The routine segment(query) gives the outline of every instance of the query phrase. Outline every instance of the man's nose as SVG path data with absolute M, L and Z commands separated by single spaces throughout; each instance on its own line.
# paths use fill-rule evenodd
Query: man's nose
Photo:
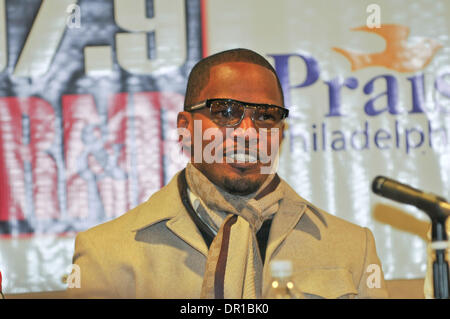
M 236 137 L 244 137 L 249 140 L 252 139 L 256 139 L 257 137 L 257 130 L 253 122 L 252 117 L 253 113 L 252 110 L 247 109 L 245 112 L 244 117 L 240 123 L 233 131 L 233 136 Z

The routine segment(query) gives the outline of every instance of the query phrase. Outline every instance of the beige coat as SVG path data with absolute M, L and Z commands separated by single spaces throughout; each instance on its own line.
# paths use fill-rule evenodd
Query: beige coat
M 70 297 L 142 298 L 199 298 L 200 294 L 208 249 L 199 231 L 184 208 L 179 195 L 177 183 L 177 174 L 169 184 L 156 193 L 147 201 L 118 218 L 78 234 L 76 241 L 73 262 L 80 267 L 81 281 L 81 288 L 68 289 Z M 290 259 L 294 266 L 294 282 L 307 297 L 320 298 L 353 298 L 387 298 L 387 293 L 379 259 L 377 255 L 373 236 L 369 229 L 360 227 L 317 209 L 304 200 L 289 187 L 287 197 L 281 202 L 279 211 L 275 215 L 269 237 L 263 274 L 263 286 L 264 292 L 270 282 L 270 272 L 269 261 L 277 259 Z

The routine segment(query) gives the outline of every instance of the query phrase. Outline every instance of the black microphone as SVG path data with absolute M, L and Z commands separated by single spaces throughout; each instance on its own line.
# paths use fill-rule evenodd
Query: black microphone
M 383 176 L 378 176 L 373 180 L 372 189 L 374 193 L 399 202 L 412 205 L 426 212 L 432 220 L 439 219 L 444 219 L 450 215 L 450 204 L 446 202 L 445 198 L 430 193 L 426 193 L 422 191 Z
M 424 211 L 431 218 L 432 224 L 432 241 L 436 243 L 445 243 L 448 239 L 445 224 L 447 217 L 450 216 L 450 204 L 443 198 L 430 193 L 426 193 L 422 191 L 383 176 L 378 176 L 373 180 L 372 189 L 374 193 L 399 202 L 412 205 Z M 434 297 L 438 299 L 448 299 L 450 282 L 449 269 L 448 263 L 446 259 L 446 248 L 439 247 L 435 249 L 435 259 L 433 262 L 433 277 Z

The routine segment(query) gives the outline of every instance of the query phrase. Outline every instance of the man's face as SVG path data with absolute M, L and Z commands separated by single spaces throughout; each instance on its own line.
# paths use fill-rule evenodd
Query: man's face
M 236 163 L 236 160 L 229 164 L 225 157 L 232 151 L 243 151 L 247 153 L 260 153 L 260 132 L 251 119 L 252 109 L 246 109 L 244 117 L 239 125 L 231 128 L 221 127 L 214 123 L 210 118 L 210 112 L 208 108 L 191 112 L 180 112 L 178 119 L 178 127 L 186 127 L 190 132 L 192 137 L 200 132 L 194 132 L 193 120 L 202 120 L 202 137 L 205 130 L 212 128 L 219 129 L 222 133 L 223 139 L 215 151 L 222 152 L 223 160 L 219 162 L 208 163 L 204 161 L 197 163 L 192 160 L 194 166 L 198 168 L 206 177 L 216 185 L 229 192 L 235 194 L 245 195 L 256 191 L 269 175 L 262 173 L 261 167 L 270 165 L 270 163 L 263 164 L 259 159 L 255 162 Z M 200 102 L 207 99 L 220 98 L 227 98 L 252 103 L 271 104 L 283 106 L 282 98 L 275 75 L 267 69 L 258 65 L 242 62 L 229 62 L 212 67 L 210 71 L 210 78 L 208 83 L 200 93 L 195 102 Z M 272 148 L 277 153 L 282 140 L 283 123 L 277 126 L 278 132 L 275 138 L 271 138 L 271 133 L 267 134 L 267 148 L 269 155 Z M 211 141 L 202 138 L 202 151 Z M 237 143 L 239 136 L 242 141 L 245 137 L 245 143 Z

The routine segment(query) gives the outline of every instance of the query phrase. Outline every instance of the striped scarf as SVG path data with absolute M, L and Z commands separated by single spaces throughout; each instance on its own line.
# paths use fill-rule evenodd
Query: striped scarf
M 279 204 L 283 197 L 283 183 L 276 174 L 270 175 L 255 193 L 244 196 L 233 195 L 225 191 L 214 184 L 189 162 L 186 168 L 186 180 L 190 192 L 200 199 L 200 204 L 195 213 L 203 215 L 202 220 L 206 220 L 217 233 L 210 246 L 207 259 L 201 294 L 201 298 L 261 298 L 262 282 L 262 270 L 263 266 L 256 237 L 256 233 L 266 219 L 271 218 L 278 210 Z

